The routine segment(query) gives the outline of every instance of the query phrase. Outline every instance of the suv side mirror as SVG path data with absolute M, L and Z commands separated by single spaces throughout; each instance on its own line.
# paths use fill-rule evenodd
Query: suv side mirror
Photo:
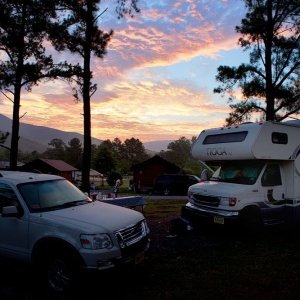
M 16 206 L 6 206 L 2 208 L 2 217 L 18 217 L 20 215 L 18 210 Z

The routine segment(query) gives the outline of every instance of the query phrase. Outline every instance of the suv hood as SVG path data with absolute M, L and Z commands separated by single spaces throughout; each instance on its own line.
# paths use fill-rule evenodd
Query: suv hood
M 89 233 L 99 232 L 99 230 L 105 232 L 112 232 L 121 228 L 135 224 L 144 219 L 144 216 L 139 212 L 126 208 L 110 204 L 102 203 L 99 200 L 91 203 L 63 209 L 47 212 L 40 214 L 40 221 L 49 222 L 53 223 L 53 220 L 63 226 L 72 226 L 72 228 L 85 229 L 85 232 Z

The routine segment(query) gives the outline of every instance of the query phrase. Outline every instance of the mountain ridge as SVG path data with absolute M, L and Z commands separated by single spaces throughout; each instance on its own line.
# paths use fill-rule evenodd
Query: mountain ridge
M 64 131 L 48 127 L 28 124 L 26 123 L 20 122 L 20 126 L 19 135 L 24 138 L 33 141 L 38 141 L 38 143 L 49 146 L 47 145 L 51 140 L 55 138 L 63 140 L 66 144 L 68 142 L 73 138 L 78 138 L 83 143 L 83 135 L 76 132 L 72 132 Z M 11 132 L 12 120 L 4 115 L 0 114 L 0 130 L 4 132 Z M 99 139 L 92 138 L 92 143 L 98 145 L 103 141 Z
M 19 133 L 20 137 L 19 144 L 19 149 L 24 152 L 31 152 L 35 151 L 39 152 L 43 152 L 49 147 L 48 144 L 52 139 L 61 139 L 66 145 L 72 138 L 78 138 L 83 144 L 83 134 L 72 132 L 64 131 L 44 126 L 34 125 L 29 124 L 20 122 L 20 128 Z M 152 153 L 154 152 L 154 154 L 163 150 L 167 150 L 168 144 L 173 140 L 159 140 L 157 141 L 152 141 L 143 143 L 144 147 Z M 0 114 L 0 131 L 5 132 L 11 132 L 12 120 L 4 115 Z M 101 144 L 102 140 L 92 137 L 92 144 L 98 145 Z M 10 134 L 4 145 L 10 148 Z

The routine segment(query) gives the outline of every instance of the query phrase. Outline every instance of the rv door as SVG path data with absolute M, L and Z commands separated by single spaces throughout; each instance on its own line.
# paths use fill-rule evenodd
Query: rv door
M 266 205 L 262 210 L 264 222 L 268 224 L 279 223 L 285 220 L 285 198 L 283 177 L 281 176 L 281 172 L 279 163 L 267 163 L 266 167 L 261 178 L 261 184 L 263 191 L 264 197 L 264 201 Z

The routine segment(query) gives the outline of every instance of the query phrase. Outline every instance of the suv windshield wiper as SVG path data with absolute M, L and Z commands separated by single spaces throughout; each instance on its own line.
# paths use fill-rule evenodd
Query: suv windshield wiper
M 88 199 L 84 199 L 82 200 L 78 200 L 70 202 L 67 202 L 62 205 L 64 207 L 70 207 L 74 206 L 83 205 L 89 203 L 93 202 L 92 201 Z
M 90 203 L 93 201 L 88 198 L 87 199 L 79 200 L 68 202 L 61 204 L 50 207 L 45 208 L 47 209 L 52 210 L 63 208 L 67 208 L 75 206 L 83 205 L 89 203 Z

